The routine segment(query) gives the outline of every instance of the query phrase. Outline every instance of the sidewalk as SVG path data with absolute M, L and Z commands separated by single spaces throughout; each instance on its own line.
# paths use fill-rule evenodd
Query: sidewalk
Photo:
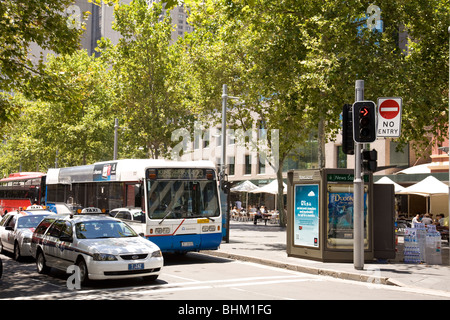
M 343 279 L 370 282 L 414 288 L 422 290 L 436 290 L 443 291 L 450 295 L 450 282 L 449 249 L 448 243 L 444 242 L 442 246 L 442 265 L 412 264 L 405 264 L 402 260 L 403 247 L 400 241 L 396 260 L 387 263 L 365 262 L 363 270 L 355 270 L 353 263 L 335 263 L 323 262 L 286 256 L 286 229 L 275 225 L 265 225 L 260 222 L 256 226 L 251 222 L 242 222 L 230 221 L 230 243 L 223 242 L 219 250 L 202 252 L 216 256 L 258 263 L 308 273 L 330 276 Z

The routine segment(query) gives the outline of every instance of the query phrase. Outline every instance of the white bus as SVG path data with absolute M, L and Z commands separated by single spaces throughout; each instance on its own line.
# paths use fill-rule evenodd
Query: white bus
M 141 207 L 145 214 L 145 223 L 130 223 L 134 229 L 159 246 L 163 252 L 182 252 L 217 249 L 221 243 L 223 226 L 216 170 L 214 164 L 208 161 L 175 161 L 140 159 L 127 159 L 114 161 L 101 162 L 91 165 L 53 169 L 48 170 L 46 181 L 46 203 L 50 208 L 55 207 L 59 203 L 64 203 L 74 211 L 88 207 L 96 207 L 107 213 L 113 209 L 124 207 Z

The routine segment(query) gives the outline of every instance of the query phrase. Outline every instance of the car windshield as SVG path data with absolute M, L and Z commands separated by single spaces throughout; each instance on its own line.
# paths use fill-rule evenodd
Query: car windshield
M 24 216 L 19 218 L 17 228 L 34 228 L 42 221 L 45 216 L 46 215 L 32 215 L 28 216 Z
M 99 221 L 88 221 L 80 222 L 76 224 L 75 229 L 76 235 L 78 239 L 88 239 L 111 238 L 134 237 L 138 236 L 134 230 L 124 223 L 120 221 L 111 221 L 101 220 Z

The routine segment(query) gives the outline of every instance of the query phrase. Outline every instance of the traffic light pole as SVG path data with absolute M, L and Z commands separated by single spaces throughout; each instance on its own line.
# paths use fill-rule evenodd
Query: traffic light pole
M 353 214 L 354 218 L 353 225 L 353 234 L 354 246 L 353 250 L 354 268 L 358 270 L 363 270 L 364 266 L 364 188 L 361 157 L 362 149 L 362 143 L 355 142 L 355 157 L 354 180 L 354 210 Z M 356 80 L 355 87 L 355 101 L 364 101 L 364 80 Z

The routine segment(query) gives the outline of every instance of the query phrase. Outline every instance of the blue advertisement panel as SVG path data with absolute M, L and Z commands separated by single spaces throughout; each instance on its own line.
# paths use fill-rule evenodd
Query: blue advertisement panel
M 313 247 L 319 247 L 319 184 L 308 184 L 306 185 L 295 185 L 294 196 L 294 245 Z

